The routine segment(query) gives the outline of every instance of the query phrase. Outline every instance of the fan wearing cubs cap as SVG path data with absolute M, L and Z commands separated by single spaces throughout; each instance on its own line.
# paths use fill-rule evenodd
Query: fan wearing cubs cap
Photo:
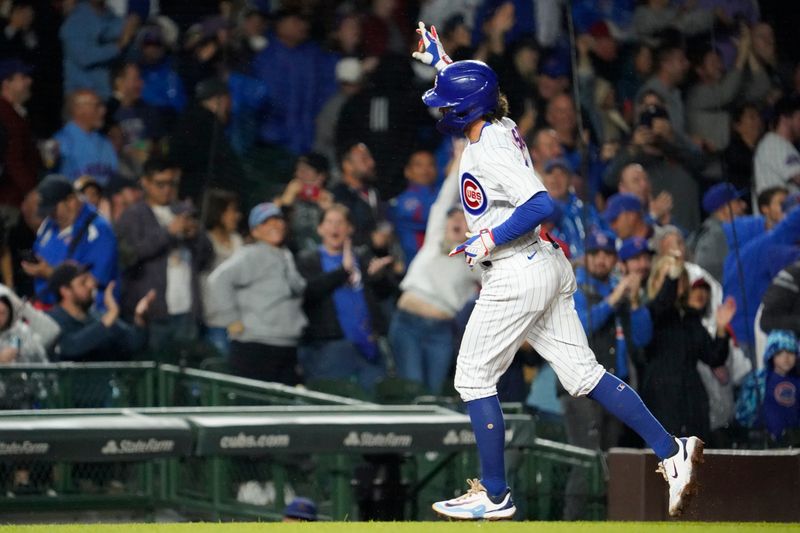
M 724 223 L 729 223 L 745 213 L 746 205 L 742 198 L 748 192 L 744 190 L 738 190 L 728 182 L 717 184 L 710 188 L 703 197 L 702 205 L 705 212 L 709 214 L 694 237 L 689 240 L 689 247 L 692 251 L 694 262 L 704 268 L 717 280 L 722 280 L 724 261 L 728 253 L 728 244 L 723 226 Z
M 614 195 L 609 198 L 603 216 L 606 222 L 620 239 L 627 239 L 631 237 L 649 237 L 652 232 L 652 228 L 646 223 L 644 212 L 644 208 L 638 197 L 629 193 L 620 193 Z
M 797 396 L 797 391 L 800 387 L 800 373 L 797 362 L 799 351 L 797 335 L 793 331 L 777 329 L 770 332 L 763 355 L 764 367 L 756 374 L 750 374 L 743 384 L 737 400 L 736 411 L 736 420 L 746 428 L 765 427 L 768 431 L 772 440 L 780 443 L 788 431 L 800 429 L 800 403 Z
M 517 512 L 506 480 L 504 459 L 505 437 L 504 418 L 497 395 L 497 381 L 510 365 L 518 349 L 526 340 L 553 368 L 565 390 L 574 397 L 589 396 L 639 434 L 658 455 L 663 469 L 675 474 L 668 478 L 670 515 L 680 514 L 696 481 L 695 464 L 702 459 L 703 443 L 697 437 L 675 438 L 663 428 L 631 387 L 600 365 L 588 342 L 573 299 L 577 284 L 570 263 L 558 245 L 539 239 L 540 224 L 551 216 L 555 204 L 533 167 L 529 151 L 515 123 L 507 117 L 507 100 L 500 90 L 497 75 L 486 63 L 471 60 L 451 62 L 433 29 L 419 22 L 420 43 L 415 58 L 438 69 L 434 86 L 421 97 L 424 103 L 441 114 L 436 128 L 446 135 L 467 137 L 468 142 L 458 166 L 461 201 L 469 230 L 466 240 L 452 250 L 451 255 L 463 255 L 469 268 L 480 268 L 482 289 L 467 324 L 457 358 L 455 386 L 467 408 L 479 451 L 481 478 L 469 480 L 469 490 L 461 497 L 435 502 L 432 510 L 444 517 L 469 520 L 508 520 Z M 638 223 L 627 236 L 637 235 L 643 229 Z M 634 196 L 640 214 L 642 205 Z
M 800 386 L 800 373 L 798 373 L 797 359 L 799 354 L 797 337 L 793 332 L 785 330 L 773 330 L 768 336 L 766 349 L 764 355 L 766 374 L 766 390 L 764 396 L 764 423 L 774 440 L 780 440 L 787 430 L 800 428 L 800 404 L 796 392 Z
M 281 209 L 273 203 L 264 202 L 253 207 L 248 218 L 250 233 L 255 242 L 243 246 L 212 272 L 208 279 L 209 299 L 208 321 L 211 326 L 227 328 L 230 340 L 230 363 L 235 375 L 292 385 L 299 383 L 297 372 L 297 344 L 308 320 L 302 310 L 302 296 L 307 284 L 298 271 L 291 253 L 283 247 L 287 225 Z

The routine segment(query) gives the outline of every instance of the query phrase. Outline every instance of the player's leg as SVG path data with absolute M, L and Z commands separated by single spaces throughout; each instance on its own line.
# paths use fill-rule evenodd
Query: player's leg
M 491 519 L 510 518 L 515 511 L 506 480 L 504 459 L 505 431 L 503 416 L 497 396 L 496 384 L 511 363 L 532 324 L 547 306 L 557 287 L 556 269 L 543 269 L 553 279 L 550 285 L 543 274 L 537 278 L 531 275 L 530 260 L 519 265 L 510 257 L 499 268 L 494 266 L 484 276 L 481 294 L 469 319 L 458 355 L 455 385 L 461 397 L 466 403 L 478 448 L 481 467 L 481 480 L 464 496 L 448 501 L 437 502 L 432 506 L 437 513 L 454 518 L 469 519 Z
M 556 258 L 564 265 L 564 275 L 561 292 L 553 301 L 551 306 L 533 326 L 527 338 L 533 347 L 550 363 L 566 390 L 573 396 L 587 396 L 597 402 L 640 435 L 662 461 L 662 465 L 669 462 L 669 467 L 673 467 L 674 481 L 667 479 L 670 484 L 670 514 L 679 513 L 683 503 L 683 493 L 693 488 L 693 465 L 702 454 L 702 441 L 694 437 L 678 439 L 668 433 L 645 405 L 636 391 L 613 375 L 604 370 L 589 347 L 584 330 L 574 307 L 573 295 L 575 288 L 574 276 L 564 256 Z

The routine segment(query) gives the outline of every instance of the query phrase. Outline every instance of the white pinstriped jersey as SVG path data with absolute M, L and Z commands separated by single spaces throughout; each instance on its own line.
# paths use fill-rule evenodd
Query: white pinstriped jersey
M 550 363 L 567 391 L 575 395 L 584 395 L 592 390 L 604 373 L 590 349 L 572 297 L 577 286 L 571 265 L 562 252 L 551 245 L 538 240 L 539 228 L 512 242 L 497 247 L 481 266 L 482 288 L 465 330 L 457 361 L 455 386 L 465 402 L 495 395 L 498 378 L 506 371 L 519 347 L 526 340 Z M 528 151 L 512 120 L 505 118 L 484 127 L 479 140 L 466 146 L 460 163 L 461 201 L 472 233 L 484 228 L 494 228 L 506 221 L 517 207 L 545 188 L 533 169 Z
M 485 125 L 478 141 L 467 145 L 463 153 L 459 167 L 461 200 L 470 232 L 476 232 L 486 228 L 493 228 L 505 222 L 511 215 L 516 207 L 527 201 L 535 194 L 546 189 L 534 171 L 528 150 L 518 131 L 515 123 L 507 118 Z

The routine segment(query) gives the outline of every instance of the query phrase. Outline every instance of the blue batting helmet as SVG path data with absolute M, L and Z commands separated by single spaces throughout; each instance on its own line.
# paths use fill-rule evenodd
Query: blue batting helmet
M 453 135 L 462 133 L 465 127 L 482 116 L 496 109 L 499 91 L 497 76 L 491 68 L 481 61 L 467 60 L 450 63 L 437 74 L 434 87 L 426 92 L 422 98 L 427 107 L 450 108 L 437 123 L 437 128 L 440 132 Z

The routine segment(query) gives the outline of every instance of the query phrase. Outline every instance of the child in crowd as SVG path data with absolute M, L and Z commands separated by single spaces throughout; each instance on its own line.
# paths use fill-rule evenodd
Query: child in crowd
M 763 425 L 768 431 L 773 441 L 779 442 L 785 438 L 788 431 L 800 429 L 800 404 L 796 395 L 800 387 L 800 374 L 797 367 L 798 341 L 794 333 L 787 330 L 773 330 L 768 336 L 766 349 L 764 355 L 765 367 L 756 375 L 752 375 L 743 385 L 737 404 L 737 420 L 743 425 L 750 428 Z M 759 410 L 760 401 L 764 401 Z

